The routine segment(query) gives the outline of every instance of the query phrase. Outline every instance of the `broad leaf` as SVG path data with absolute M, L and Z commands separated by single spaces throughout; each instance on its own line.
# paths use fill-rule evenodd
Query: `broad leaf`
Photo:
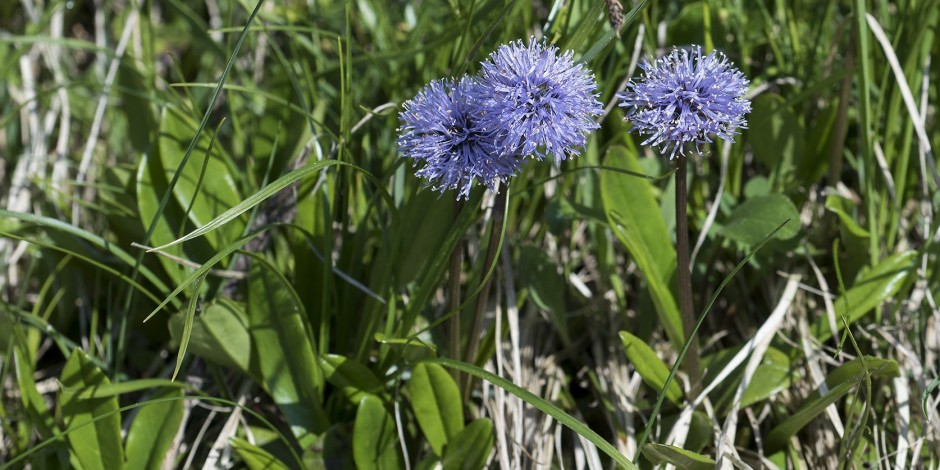
M 644 381 L 658 393 L 662 391 L 669 373 L 670 369 L 647 344 L 635 336 L 622 330 L 620 336 L 625 348 L 626 355 Z M 667 390 L 666 397 L 675 404 L 681 404 L 683 397 L 682 391 L 677 382 L 673 380 Z
M 161 469 L 164 461 L 182 422 L 184 407 L 183 399 L 147 404 L 140 408 L 131 425 L 126 438 L 126 451 L 128 468 L 139 469 Z M 173 398 L 183 398 L 183 391 L 178 388 L 170 388 L 156 394 L 150 399 Z
M 328 354 L 319 357 L 319 361 L 325 376 L 326 381 L 342 390 L 345 395 L 354 403 L 358 403 L 365 393 L 378 395 L 382 391 L 383 385 L 375 375 L 365 366 L 353 360 L 340 355 Z
M 449 373 L 440 366 L 435 364 L 421 363 L 414 367 L 408 387 L 411 397 L 411 404 L 420 427 L 431 446 L 437 455 L 442 456 L 445 446 L 454 439 L 464 426 L 463 405 L 458 387 Z
M 195 227 L 202 227 L 224 212 L 238 204 L 242 199 L 237 190 L 235 179 L 226 163 L 218 141 L 213 146 L 209 132 L 203 132 L 191 158 L 183 170 L 177 183 L 173 188 L 173 195 L 184 214 Z M 165 179 L 169 182 L 180 165 L 188 147 L 197 130 L 197 123 L 172 108 L 167 108 L 162 117 L 159 140 L 161 165 L 165 173 Z M 245 219 L 236 219 L 222 230 L 216 231 L 207 238 L 215 249 L 240 236 L 245 226 Z
M 235 302 L 224 300 L 207 306 L 202 314 L 195 318 L 189 344 L 189 351 L 196 355 L 219 365 L 232 368 L 256 378 L 250 371 L 251 349 L 251 338 L 248 328 L 248 319 L 243 307 Z M 185 315 L 181 313 L 172 316 L 168 324 L 173 342 L 178 344 L 181 338 Z
M 284 414 L 294 434 L 303 445 L 309 444 L 315 439 L 314 435 L 326 430 L 328 422 L 322 407 L 323 377 L 315 353 L 316 349 L 301 305 L 296 293 L 276 269 L 260 256 L 252 256 L 248 282 L 248 315 L 252 344 L 252 361 L 258 365 L 264 388 Z
M 61 427 L 67 436 L 71 458 L 85 470 L 108 469 L 123 466 L 124 458 L 120 426 L 120 418 L 118 402 L 116 396 L 97 398 L 81 398 L 77 396 L 81 391 L 111 384 L 108 378 L 91 362 L 83 351 L 75 349 L 63 368 L 60 380 L 62 387 L 60 394 L 58 414 L 61 418 Z
M 385 409 L 380 399 L 371 395 L 364 395 L 359 404 L 353 430 L 353 454 L 356 467 L 361 470 L 369 470 L 373 469 L 382 470 L 403 468 L 399 451 L 400 446 L 395 422 Z
M 601 192 L 608 221 L 619 239 L 641 271 L 646 281 L 657 312 L 671 342 L 678 350 L 684 343 L 681 317 L 670 284 L 676 265 L 676 254 L 659 207 L 654 197 L 652 184 L 649 180 L 613 171 L 604 171 L 601 175 Z M 607 166 L 625 169 L 637 173 L 641 172 L 635 153 L 616 145 L 609 151 L 605 162 Z

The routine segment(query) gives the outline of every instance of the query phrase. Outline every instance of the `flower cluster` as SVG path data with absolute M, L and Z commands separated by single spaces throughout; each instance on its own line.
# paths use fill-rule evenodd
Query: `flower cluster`
M 675 50 L 651 64 L 647 59 L 641 66 L 644 72 L 641 81 L 631 81 L 626 90 L 617 96 L 621 99 L 620 106 L 626 108 L 625 120 L 631 121 L 634 126 L 633 130 L 649 136 L 642 145 L 660 146 L 661 152 L 672 159 L 678 154 L 684 156 L 687 148 L 692 146 L 701 154 L 700 144 L 712 143 L 714 136 L 733 143 L 733 136 L 738 133 L 737 129 L 746 127 L 745 114 L 751 111 L 750 103 L 745 97 L 749 83 L 743 74 L 731 65 L 723 54 L 715 52 L 703 57 L 700 46 L 690 50 Z
M 502 46 L 483 62 L 481 75 L 451 80 L 441 80 L 430 83 L 411 100 L 405 102 L 401 113 L 398 146 L 403 156 L 424 164 L 417 175 L 430 181 L 434 190 L 458 190 L 457 199 L 466 199 L 474 182 L 478 182 L 491 189 L 518 173 L 526 159 L 530 157 L 540 160 L 550 154 L 558 162 L 576 154 L 586 143 L 587 135 L 598 127 L 593 118 L 603 112 L 597 97 L 595 79 L 584 66 L 573 61 L 571 52 L 561 53 L 553 46 L 546 46 L 532 40 L 528 46 L 519 41 Z

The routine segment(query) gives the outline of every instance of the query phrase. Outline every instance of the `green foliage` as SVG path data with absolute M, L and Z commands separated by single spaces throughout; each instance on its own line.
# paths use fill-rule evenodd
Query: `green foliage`
M 124 453 L 120 430 L 120 415 L 115 412 L 119 409 L 116 396 L 85 398 L 78 397 L 80 392 L 111 384 L 110 380 L 90 362 L 84 352 L 75 350 L 63 368 L 60 380 L 62 388 L 56 413 L 60 417 L 60 424 L 67 436 L 70 452 L 70 460 L 74 465 L 89 469 L 104 469 L 116 464 L 124 466 Z
M 603 466 L 713 468 L 717 460 L 762 466 L 760 454 L 782 467 L 922 466 L 940 459 L 932 424 L 938 376 L 927 336 L 936 323 L 938 186 L 933 156 L 940 143 L 932 108 L 938 97 L 938 1 L 623 2 L 624 28 L 614 32 L 603 1 L 220 1 L 188 3 L 30 2 L 0 2 L 0 380 L 0 468 L 151 468 L 218 465 L 240 468 L 478 468 L 542 464 Z M 479 71 L 479 62 L 501 44 L 535 35 L 568 50 L 594 72 L 600 101 L 611 108 L 577 159 L 532 161 L 497 196 L 478 187 L 461 203 L 428 187 L 397 151 L 398 111 L 428 81 Z M 614 99 L 637 58 L 692 44 L 722 51 L 750 78 L 753 110 L 736 142 L 708 144 L 690 164 L 688 219 L 696 254 L 691 270 L 694 311 L 704 314 L 699 331 L 704 381 L 695 385 L 674 368 L 686 341 L 677 305 L 673 166 L 630 132 Z M 786 309 L 778 331 L 754 337 L 777 307 Z M 713 430 L 734 431 L 733 452 L 715 440 Z M 780 304 L 791 275 L 805 288 Z M 752 375 L 745 366 L 757 345 L 763 355 Z M 717 374 L 736 356 L 745 360 L 726 375 Z M 693 392 L 709 386 L 707 409 Z M 790 219 L 765 246 L 767 235 Z
M 448 373 L 442 367 L 435 364 L 420 363 L 413 369 L 411 379 L 408 385 L 412 407 L 418 423 L 432 448 L 439 456 L 443 456 L 445 447 L 450 443 L 454 443 L 456 438 L 464 428 L 463 406 L 457 385 Z

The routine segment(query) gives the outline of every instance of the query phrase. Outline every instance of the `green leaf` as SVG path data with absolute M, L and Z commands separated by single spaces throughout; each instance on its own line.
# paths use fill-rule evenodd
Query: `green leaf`
M 830 404 L 834 403 L 865 379 L 867 371 L 874 378 L 890 378 L 897 377 L 900 373 L 899 367 L 896 361 L 866 356 L 864 362 L 860 359 L 856 359 L 844 364 L 828 374 L 825 382 L 830 391 L 822 396 L 816 396 L 806 401 L 799 410 L 781 423 L 769 433 L 767 440 L 767 451 L 769 455 L 785 448 L 789 439 L 825 410 Z
M 675 446 L 659 444 L 645 444 L 642 449 L 642 454 L 656 465 L 671 464 L 680 470 L 712 470 L 716 467 L 716 462 L 710 458 Z
M 847 199 L 835 193 L 831 193 L 826 196 L 825 208 L 838 216 L 843 226 L 850 233 L 859 238 L 867 239 L 869 235 L 868 231 L 861 227 L 849 213 L 846 208 Z
M 122 105 L 117 107 L 124 115 L 127 122 L 127 135 L 132 146 L 137 152 L 146 153 L 150 151 L 153 130 L 157 128 L 156 122 L 148 99 L 143 94 L 148 89 L 143 78 L 136 68 L 136 60 L 130 55 L 125 55 L 121 60 L 121 65 L 118 69 L 117 81 Z
M 494 437 L 492 421 L 486 418 L 482 418 L 471 422 L 457 434 L 451 442 L 445 447 L 441 462 L 444 470 L 479 470 L 485 466 L 488 458 L 493 449 Z
M 231 446 L 243 461 L 248 468 L 252 470 L 288 470 L 289 467 L 272 455 L 263 449 L 253 445 L 244 439 L 236 438 L 231 438 L 229 442 Z
M 828 387 L 833 387 L 842 383 L 849 382 L 857 382 L 864 379 L 866 369 L 873 378 L 893 378 L 900 375 L 899 365 L 896 361 L 889 359 L 884 359 L 866 355 L 863 363 L 860 359 L 855 359 L 840 366 L 831 372 L 826 376 L 825 381 Z
M 379 395 L 384 387 L 377 377 L 365 366 L 353 360 L 340 355 L 329 354 L 318 357 L 327 382 L 341 389 L 346 396 L 354 403 L 358 403 L 365 393 Z
M 397 430 L 394 421 L 385 409 L 380 399 L 371 395 L 364 395 L 359 404 L 353 430 L 353 454 L 356 467 L 361 470 L 377 469 L 381 470 L 402 468 Z
M 13 361 L 18 389 L 23 407 L 29 415 L 30 422 L 46 439 L 58 431 L 54 427 L 54 419 L 43 397 L 39 392 L 33 377 L 34 369 L 27 357 L 18 345 L 13 348 Z M 0 314 L 0 319 L 7 318 L 5 314 Z
M 464 372 L 491 383 L 520 398 L 528 404 L 549 415 L 568 428 L 587 439 L 601 451 L 608 455 L 621 467 L 631 470 L 638 469 L 635 465 L 608 442 L 587 426 L 551 403 L 521 387 L 503 378 L 470 364 L 443 358 L 434 358 L 424 362 L 438 364 Z
M 163 175 L 163 169 L 159 160 L 143 154 L 138 165 L 135 183 L 137 210 L 142 225 L 147 228 L 151 221 L 155 224 L 149 241 L 154 244 L 161 244 L 168 243 L 174 239 L 181 224 L 182 215 L 180 209 L 171 203 L 166 206 L 160 216 L 156 217 L 159 208 L 162 195 L 167 189 L 167 183 Z M 179 284 L 185 278 L 186 270 L 178 263 L 161 255 L 158 260 L 174 284 Z M 182 258 L 186 258 L 182 247 L 174 247 L 164 251 L 165 254 Z
M 248 327 L 248 319 L 243 307 L 239 304 L 224 300 L 210 304 L 194 321 L 189 343 L 189 351 L 196 355 L 216 364 L 234 369 L 256 378 L 249 369 L 250 365 L 252 345 Z M 179 345 L 184 327 L 185 315 L 181 313 L 172 316 L 167 324 L 174 343 Z
M 210 154 L 210 134 L 201 133 L 199 140 L 192 152 L 196 158 L 186 164 L 173 190 L 173 194 L 180 208 L 192 208 L 185 214 L 196 227 L 202 227 L 230 208 L 237 205 L 242 199 L 236 187 L 236 178 L 231 173 L 218 144 L 212 145 Z M 160 128 L 159 143 L 161 163 L 166 179 L 170 180 L 181 164 L 197 128 L 197 123 L 173 108 L 167 108 L 162 117 Z M 216 248 L 241 235 L 246 223 L 244 219 L 232 218 L 234 222 L 208 239 L 212 246 Z M 205 165 L 205 176 L 201 175 Z
M 676 254 L 659 207 L 654 197 L 653 186 L 649 180 L 613 171 L 603 171 L 601 175 L 601 193 L 608 220 L 618 238 L 625 247 L 645 278 L 659 318 L 672 344 L 678 349 L 684 342 L 681 318 L 670 284 L 676 265 Z M 613 146 L 608 153 L 605 165 L 635 172 L 641 172 L 635 153 L 621 146 Z
M 521 286 L 527 289 L 533 302 L 541 309 L 549 313 L 551 319 L 564 344 L 571 344 L 566 318 L 565 295 L 566 284 L 564 279 L 558 272 L 555 264 L 542 249 L 529 245 L 525 245 L 520 249 L 519 270 L 519 279 Z
M 765 353 L 761 363 L 755 372 L 741 398 L 741 409 L 765 399 L 783 390 L 789 386 L 791 379 L 794 375 L 794 369 L 790 362 L 790 358 L 777 348 L 769 347 Z
M 178 431 L 183 418 L 184 404 L 183 400 L 175 400 L 149 404 L 140 408 L 129 429 L 126 441 L 127 468 L 136 469 L 160 469 Z M 182 389 L 170 388 L 156 394 L 152 399 L 183 397 Z
M 79 391 L 110 385 L 108 378 L 91 362 L 83 351 L 75 348 L 62 371 L 60 381 L 63 387 L 60 393 L 58 413 L 61 418 L 61 425 L 67 436 L 71 457 L 85 470 L 113 468 L 124 464 L 124 458 L 120 426 L 120 418 L 118 402 L 116 396 L 84 399 L 77 396 Z
M 669 373 L 670 369 L 645 342 L 626 331 L 621 331 L 619 334 L 625 348 L 626 355 L 642 378 L 647 384 L 658 392 L 662 391 Z M 677 382 L 673 381 L 667 390 L 666 397 L 675 404 L 681 404 L 683 397 L 683 393 Z
M 799 410 L 781 423 L 769 433 L 765 450 L 769 455 L 785 448 L 789 439 L 833 403 L 850 391 L 859 381 L 853 381 L 843 383 L 829 390 L 827 394 L 808 401 L 801 406 Z
M 328 421 L 321 404 L 324 380 L 315 353 L 316 349 L 302 306 L 294 290 L 269 262 L 259 256 L 245 253 L 252 257 L 248 280 L 248 315 L 252 346 L 252 362 L 257 364 L 262 378 L 262 385 L 284 414 L 295 436 L 303 446 L 315 439 L 315 435 L 327 430 Z
M 910 272 L 914 272 L 917 255 L 916 251 L 908 251 L 893 255 L 883 261 L 877 266 L 861 276 L 859 280 L 844 295 L 832 301 L 837 319 L 844 317 L 850 324 L 877 307 L 886 300 L 893 297 L 900 289 Z M 814 337 L 821 341 L 825 341 L 831 338 L 832 334 L 827 317 L 823 316 L 812 325 L 811 331 Z M 845 326 L 841 321 L 837 321 L 837 330 L 841 331 Z
M 420 427 L 432 448 L 438 456 L 443 456 L 445 445 L 452 441 L 464 427 L 463 405 L 458 387 L 449 373 L 440 366 L 421 362 L 414 367 L 408 386 L 411 398 L 411 404 Z
M 772 179 L 777 187 L 786 187 L 793 177 L 795 170 L 794 159 L 803 155 L 803 150 L 805 138 L 805 130 L 800 121 L 781 96 L 769 93 L 764 93 L 752 101 L 752 112 L 748 119 L 748 133 L 750 142 L 761 142 L 754 149 L 754 158 L 772 170 Z
M 394 229 L 401 231 L 401 252 L 394 262 L 398 275 L 400 289 L 403 288 L 420 274 L 428 263 L 437 258 L 441 247 L 453 223 L 453 206 L 452 201 L 444 201 L 436 193 L 429 191 L 421 191 L 406 202 L 402 210 L 402 215 L 399 226 Z
M 149 390 L 154 388 L 163 387 L 182 389 L 189 386 L 184 383 L 163 379 L 156 379 L 140 379 L 123 382 L 103 384 L 92 388 L 74 388 L 62 387 L 62 390 L 67 390 L 76 394 L 77 398 L 81 399 L 114 397 L 123 394 Z
M 731 239 L 749 246 L 754 246 L 759 243 L 773 230 L 783 222 L 789 219 L 791 222 L 778 232 L 776 237 L 783 240 L 791 238 L 797 234 L 800 228 L 799 219 L 799 213 L 790 199 L 780 194 L 768 194 L 749 199 L 734 209 L 727 222 L 718 228 L 718 232 Z

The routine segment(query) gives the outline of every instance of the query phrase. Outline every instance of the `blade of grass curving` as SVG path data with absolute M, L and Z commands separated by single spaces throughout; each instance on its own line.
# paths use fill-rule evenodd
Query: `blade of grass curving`
M 751 250 L 745 258 L 741 260 L 723 281 L 712 295 L 705 308 L 698 318 L 694 327 L 686 339 L 660 393 L 642 434 L 638 442 L 636 454 L 634 455 L 633 462 L 637 462 L 641 454 L 641 450 L 646 442 L 667 394 L 668 388 L 674 379 L 675 375 L 687 352 L 690 343 L 694 338 L 719 295 L 743 266 L 770 240 L 786 225 L 792 220 L 787 219 L 772 231 Z
M 236 240 L 223 248 L 210 259 L 196 269 L 155 308 L 143 321 L 147 321 L 164 308 L 180 294 L 195 282 L 198 278 L 203 277 L 212 270 L 213 266 L 217 264 L 224 258 L 237 251 L 248 242 L 270 229 L 281 227 L 291 228 L 301 233 L 312 246 L 314 237 L 301 227 L 294 224 L 277 223 L 265 226 Z M 333 267 L 332 272 L 369 296 L 383 303 L 387 302 L 381 296 L 370 290 L 347 274 Z M 326 258 L 320 257 L 321 261 L 327 262 Z
M 636 469 L 637 467 L 632 463 L 612 445 L 584 424 L 553 404 L 521 387 L 505 379 L 473 365 L 445 358 L 434 358 L 423 362 L 434 363 L 467 373 L 501 388 L 518 397 L 530 405 L 549 415 L 565 426 L 588 440 L 600 450 L 608 455 L 620 466 L 627 469 Z
M 194 320 L 200 295 L 199 290 L 200 285 L 204 281 L 206 274 L 204 274 L 193 281 L 191 298 L 187 308 L 175 366 L 174 371 L 171 377 L 171 381 L 175 381 L 181 367 L 192 333 Z
M 855 431 L 847 435 L 847 444 L 844 440 L 844 448 L 840 455 L 846 456 L 845 461 L 852 461 L 852 455 L 857 448 L 868 422 L 869 412 L 872 408 L 871 398 L 872 394 L 872 386 L 871 371 L 868 365 L 865 354 L 860 349 L 850 329 L 848 322 L 844 316 L 841 319 L 845 327 L 845 331 L 860 361 L 863 371 L 862 375 L 866 393 L 865 392 L 864 409 L 860 414 L 862 415 L 861 422 L 855 427 Z M 851 413 L 848 418 L 851 420 L 855 413 Z M 848 421 L 846 428 L 848 430 Z
M 313 163 L 288 173 L 266 186 L 240 203 L 226 211 L 211 221 L 184 236 L 170 243 L 147 250 L 147 252 L 160 251 L 206 234 L 218 228 L 241 215 L 288 186 L 310 174 L 331 166 L 338 165 L 350 166 L 364 172 L 361 168 L 351 164 L 333 160 L 325 160 Z
M 92 388 L 71 388 L 60 385 L 60 390 L 67 390 L 77 394 L 76 397 L 81 399 L 104 398 L 143 391 L 147 391 L 157 387 L 178 388 L 194 393 L 198 393 L 198 388 L 185 382 L 179 382 L 158 378 L 151 379 L 138 379 L 126 382 L 114 382 Z
M 0 209 L 0 218 L 6 218 L 17 219 L 32 224 L 58 230 L 70 234 L 87 241 L 93 245 L 113 255 L 131 267 L 135 266 L 135 261 L 133 257 L 116 245 L 97 235 L 80 228 L 56 219 L 38 215 L 11 211 Z M 161 279 L 146 267 L 141 266 L 139 270 L 145 278 L 160 290 L 167 290 L 168 288 Z
M 77 253 L 60 246 L 34 239 L 25 238 L 8 232 L 0 231 L 0 237 L 14 239 L 22 241 L 44 248 L 57 251 L 85 262 L 123 281 L 128 283 L 133 287 L 138 290 L 155 303 L 159 303 L 160 299 L 153 293 L 144 286 L 118 271 L 96 260 Z
M 60 332 L 51 324 L 41 317 L 30 312 L 26 312 L 10 305 L 6 311 L 10 312 L 12 318 L 17 318 L 24 324 L 31 326 L 41 333 L 47 336 L 56 344 L 63 356 L 67 357 L 76 349 L 83 349 L 82 345 L 77 343 L 64 334 Z M 107 365 L 95 356 L 89 356 L 89 360 L 102 370 L 107 370 Z M 25 345 L 27 343 L 20 338 L 20 342 Z

